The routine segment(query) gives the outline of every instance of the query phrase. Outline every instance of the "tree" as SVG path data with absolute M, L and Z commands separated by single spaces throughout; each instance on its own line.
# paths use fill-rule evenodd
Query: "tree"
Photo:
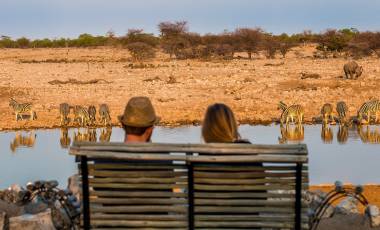
M 29 48 L 30 44 L 30 40 L 24 37 L 22 37 L 16 40 L 16 44 L 18 48 Z
M 131 54 L 135 61 L 143 61 L 147 59 L 154 58 L 155 56 L 155 48 L 150 45 L 146 43 L 140 42 L 134 42 L 136 43 L 131 43 L 127 45 L 127 48 Z
M 279 51 L 280 47 L 280 43 L 273 35 L 269 34 L 265 34 L 262 44 L 262 46 L 265 52 L 266 57 L 269 58 L 275 58 L 275 55 L 278 49 Z
M 147 44 L 153 47 L 157 47 L 159 43 L 159 39 L 152 34 L 148 33 L 144 33 L 142 29 L 129 29 L 128 32 L 124 38 L 122 38 L 122 41 L 124 45 L 139 42 Z
M 284 59 L 285 57 L 287 52 L 292 48 L 297 45 L 297 44 L 293 38 L 288 36 L 286 33 L 284 33 L 277 37 L 278 43 L 278 48 L 283 57 Z
M 163 22 L 159 23 L 158 28 L 160 32 L 161 43 L 161 47 L 166 54 L 167 52 L 170 56 L 170 58 L 174 55 L 172 54 L 178 53 L 178 49 L 183 49 L 186 45 L 186 41 L 183 37 L 183 35 L 187 32 L 188 32 L 187 22 L 185 21 L 178 21 L 174 22 Z
M 248 28 L 239 28 L 235 30 L 235 35 L 238 41 L 239 47 L 240 47 L 242 51 L 247 52 L 249 60 L 250 59 L 252 58 L 252 53 L 257 53 L 258 51 L 259 46 L 262 41 L 263 31 L 259 28 L 254 29 Z

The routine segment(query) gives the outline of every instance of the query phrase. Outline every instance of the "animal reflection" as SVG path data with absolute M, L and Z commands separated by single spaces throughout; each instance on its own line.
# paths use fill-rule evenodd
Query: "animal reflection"
M 14 152 L 18 149 L 17 148 L 23 147 L 27 147 L 29 148 L 34 147 L 35 141 L 36 141 L 36 137 L 37 135 L 32 131 L 27 135 L 23 135 L 19 132 L 16 132 L 15 138 L 13 140 L 10 144 L 10 148 L 12 152 Z
M 330 125 L 323 124 L 322 126 L 321 135 L 321 139 L 322 139 L 324 143 L 332 143 L 333 139 L 333 133 L 332 129 Z
M 359 136 L 363 143 L 378 144 L 380 143 L 380 132 L 379 127 L 375 127 L 371 128 L 370 126 L 366 125 L 359 125 L 357 128 Z
M 79 141 L 96 142 L 97 140 L 97 134 L 96 129 L 92 129 L 88 128 L 83 133 L 82 131 L 78 129 L 78 130 L 74 132 L 74 141 Z
M 279 143 L 282 144 L 288 143 L 291 142 L 302 142 L 304 139 L 304 127 L 305 126 L 301 125 L 290 126 L 286 125 L 285 128 L 282 124 L 280 127 L 281 135 L 282 136 L 278 138 Z
M 110 127 L 105 128 L 101 129 L 101 132 L 99 137 L 99 141 L 102 142 L 110 142 L 110 140 L 112 133 L 112 128 Z
M 349 127 L 345 125 L 340 125 L 338 131 L 337 135 L 337 139 L 338 143 L 343 144 L 347 142 L 349 134 Z
M 62 128 L 60 131 L 60 144 L 62 148 L 68 148 L 70 146 L 71 140 L 71 139 L 68 134 L 68 129 L 66 128 Z

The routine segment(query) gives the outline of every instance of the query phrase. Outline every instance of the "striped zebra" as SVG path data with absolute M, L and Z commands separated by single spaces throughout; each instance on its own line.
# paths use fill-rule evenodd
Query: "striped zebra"
M 332 115 L 333 111 L 333 106 L 329 103 L 327 103 L 323 105 L 321 109 L 321 113 L 323 121 L 324 124 L 328 124 L 330 120 L 334 120 Z
M 100 122 L 106 126 L 111 125 L 111 120 L 109 108 L 107 104 L 101 104 L 99 108 Z
M 287 106 L 284 102 L 280 101 L 277 107 L 283 111 L 280 119 L 281 124 L 283 124 L 285 122 L 287 126 L 289 123 L 289 121 L 294 122 L 298 121 L 298 124 L 302 124 L 304 115 L 304 110 L 302 106 L 300 105 L 295 105 Z
M 68 124 L 70 120 L 68 116 L 69 116 L 70 112 L 70 107 L 68 103 L 61 103 L 59 108 L 60 116 L 61 125 L 63 126 Z
M 348 122 L 347 118 L 348 114 L 348 108 L 345 102 L 341 101 L 339 101 L 336 106 L 336 110 L 338 114 L 339 123 L 340 125 L 344 125 Z
M 84 107 L 78 105 L 74 107 L 74 114 L 75 116 L 74 121 L 78 123 L 78 124 L 82 126 L 86 126 L 89 125 L 90 121 L 88 110 Z
M 89 105 L 88 112 L 89 116 L 89 120 L 91 124 L 91 125 L 95 125 L 96 121 L 96 110 L 95 106 L 91 105 L 90 107 Z
M 359 123 L 361 123 L 365 117 L 368 119 L 363 122 L 369 124 L 371 120 L 371 115 L 375 115 L 375 122 L 377 122 L 379 121 L 378 116 L 379 111 L 380 113 L 380 101 L 377 99 L 373 99 L 369 101 L 364 103 L 359 109 L 357 113 L 357 118 Z
M 10 99 L 9 106 L 13 108 L 15 115 L 16 121 L 18 121 L 19 116 L 23 121 L 23 114 L 30 114 L 30 119 L 34 120 L 38 118 L 37 117 L 35 111 L 34 111 L 31 103 L 18 103 L 15 99 L 11 98 Z

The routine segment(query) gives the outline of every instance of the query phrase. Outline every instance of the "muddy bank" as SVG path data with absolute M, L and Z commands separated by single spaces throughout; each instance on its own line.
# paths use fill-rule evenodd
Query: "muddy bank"
M 343 78 L 343 65 L 348 61 L 342 58 L 328 59 L 311 59 L 313 47 L 304 47 L 297 50 L 297 55 L 292 52 L 284 59 L 269 60 L 262 58 L 251 60 L 214 61 L 210 62 L 191 60 L 178 61 L 169 59 L 161 54 L 146 67 L 134 68 L 128 61 L 129 56 L 126 51 L 106 48 L 88 49 L 72 49 L 67 57 L 67 49 L 3 49 L 0 53 L 0 122 L 1 130 L 9 130 L 33 128 L 55 128 L 60 126 L 59 112 L 59 104 L 65 102 L 74 105 L 97 105 L 107 103 L 110 108 L 113 125 L 118 125 L 117 116 L 121 114 L 125 105 L 131 96 L 144 95 L 150 97 L 162 121 L 161 125 L 178 126 L 178 125 L 199 124 L 208 105 L 217 102 L 227 103 L 234 111 L 238 120 L 243 124 L 269 124 L 281 116 L 276 104 L 281 100 L 288 104 L 298 103 L 304 106 L 306 123 L 313 123 L 313 117 L 318 115 L 324 103 L 335 103 L 342 100 L 348 104 L 350 116 L 354 116 L 362 103 L 372 98 L 380 98 L 380 60 L 375 58 L 362 59 L 357 62 L 364 67 L 363 75 L 357 80 L 348 80 Z M 10 96 L 21 102 L 32 102 L 39 119 L 33 121 L 15 121 L 15 117 L 9 105 Z M 321 78 L 304 78 L 305 74 L 318 74 Z M 69 82 L 69 84 L 52 84 L 48 82 Z M 89 82 L 92 84 L 74 84 L 70 82 Z M 61 60 L 66 58 L 66 62 L 43 60 Z M 95 82 L 94 79 L 103 79 Z

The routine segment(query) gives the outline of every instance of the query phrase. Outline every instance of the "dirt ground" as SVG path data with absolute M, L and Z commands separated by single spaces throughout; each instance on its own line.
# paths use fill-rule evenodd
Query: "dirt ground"
M 343 65 L 349 60 L 342 58 L 318 59 L 312 58 L 313 46 L 295 48 L 285 60 L 279 57 L 270 61 L 261 56 L 253 60 L 239 59 L 228 61 L 205 61 L 187 60 L 181 61 L 171 60 L 161 54 L 154 60 L 146 64 L 153 64 L 145 68 L 132 68 L 128 59 L 129 55 L 126 50 L 106 48 L 86 49 L 0 49 L 0 130 L 35 128 L 51 128 L 60 126 L 58 107 L 60 103 L 66 102 L 72 105 L 98 105 L 106 102 L 110 107 L 113 124 L 117 125 L 117 115 L 121 114 L 129 98 L 133 96 L 144 95 L 151 98 L 158 114 L 162 119 L 162 125 L 174 125 L 199 123 L 208 105 L 217 102 L 223 102 L 232 107 L 240 123 L 267 124 L 278 118 L 281 112 L 277 110 L 277 104 L 281 100 L 288 104 L 298 103 L 304 106 L 306 122 L 311 122 L 313 117 L 319 114 L 321 106 L 325 103 L 335 103 L 341 100 L 345 101 L 349 107 L 350 115 L 354 115 L 361 104 L 371 98 L 380 98 L 380 59 L 372 58 L 361 59 L 357 62 L 364 67 L 364 74 L 357 80 L 348 80 L 343 78 Z M 32 102 L 38 117 L 35 121 L 16 121 L 8 102 L 11 97 L 20 102 Z M 50 81 L 66 81 L 73 78 L 79 81 L 89 81 L 99 79 L 105 79 L 93 84 L 49 84 Z M 321 75 L 321 79 L 301 79 L 301 73 L 312 73 Z

